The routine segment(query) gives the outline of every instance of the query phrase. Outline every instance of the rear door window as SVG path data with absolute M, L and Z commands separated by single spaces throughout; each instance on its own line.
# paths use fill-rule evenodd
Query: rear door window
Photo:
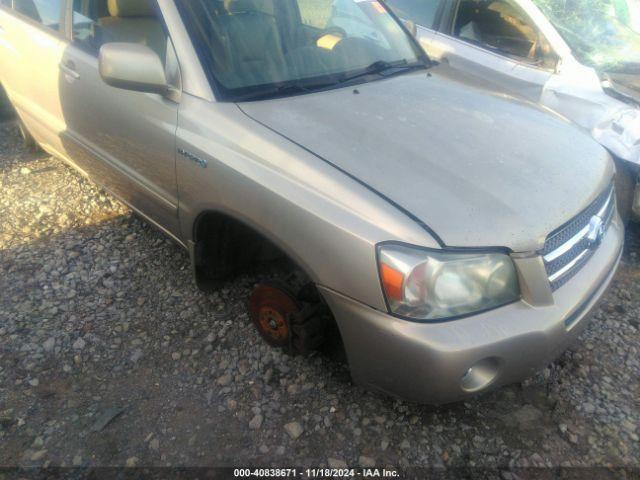
M 422 27 L 433 29 L 438 11 L 444 0 L 386 0 L 386 4 L 390 7 L 397 16 L 403 20 L 408 20 Z
M 13 6 L 16 11 L 47 27 L 55 30 L 59 30 L 62 16 L 62 6 L 63 0 L 13 0 Z

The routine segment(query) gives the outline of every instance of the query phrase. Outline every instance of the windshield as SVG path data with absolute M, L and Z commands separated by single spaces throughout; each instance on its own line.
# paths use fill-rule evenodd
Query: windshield
M 426 58 L 413 40 L 378 1 L 366 0 L 180 0 L 180 10 L 204 65 L 210 75 L 218 94 L 226 100 L 239 101 L 303 93 L 355 81 L 362 82 L 379 78 L 382 74 L 399 73 L 420 65 L 424 68 Z
M 640 67 L 640 35 L 632 28 L 630 7 L 636 2 L 632 0 L 533 0 L 553 24 L 572 50 L 578 60 L 601 71 L 623 71 Z

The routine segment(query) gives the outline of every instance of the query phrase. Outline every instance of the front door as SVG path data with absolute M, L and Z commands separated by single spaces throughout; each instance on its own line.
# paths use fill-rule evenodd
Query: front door
M 98 56 L 101 45 L 110 42 L 131 42 L 144 44 L 152 48 L 168 65 L 173 57 L 173 50 L 160 19 L 151 2 L 131 2 L 99 0 L 74 0 L 69 7 L 68 17 L 72 19 L 70 31 L 71 43 L 64 53 L 61 63 L 61 104 L 67 127 L 64 137 L 65 144 L 75 162 L 96 180 L 144 215 L 173 235 L 179 237 L 178 206 L 175 166 L 175 137 L 177 125 L 178 103 L 156 94 L 140 93 L 113 88 L 102 81 L 98 67 Z

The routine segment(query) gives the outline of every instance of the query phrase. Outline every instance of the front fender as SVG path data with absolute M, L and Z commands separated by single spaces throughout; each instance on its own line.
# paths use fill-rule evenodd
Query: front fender
M 424 246 L 437 247 L 435 240 L 415 222 L 383 198 L 314 155 L 248 117 L 235 104 L 210 102 L 185 94 L 181 101 L 177 137 L 178 158 L 176 166 L 180 204 L 179 211 L 183 240 L 186 245 L 193 240 L 193 227 L 202 212 L 218 212 L 239 222 L 265 237 L 297 263 L 317 284 L 329 288 L 377 309 L 386 309 L 377 271 L 375 244 L 388 240 L 397 240 Z

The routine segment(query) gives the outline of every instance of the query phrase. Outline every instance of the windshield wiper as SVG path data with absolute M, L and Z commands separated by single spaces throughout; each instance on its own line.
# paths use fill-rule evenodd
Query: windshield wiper
M 362 71 L 349 75 L 336 75 L 329 79 L 322 81 L 296 81 L 266 86 L 263 88 L 256 87 L 254 91 L 249 92 L 235 96 L 234 102 L 255 101 L 297 95 L 328 89 L 368 75 L 378 75 L 391 76 L 416 70 L 430 68 L 431 64 L 419 61 L 410 65 L 406 59 L 397 62 L 378 61 L 371 64 Z
M 376 75 L 391 76 L 421 69 L 428 69 L 431 65 L 425 62 L 420 61 L 411 64 L 405 59 L 396 62 L 390 62 L 381 60 L 374 62 L 368 66 L 362 71 L 349 75 L 344 75 L 339 79 L 339 83 L 346 83 L 359 78 L 370 75 Z
M 335 81 L 329 81 L 327 82 L 317 82 L 313 83 L 301 82 L 289 82 L 273 86 L 273 85 L 260 90 L 235 97 L 234 101 L 238 102 L 263 100 L 273 98 L 278 98 L 282 97 L 302 94 L 320 90 L 335 85 Z

